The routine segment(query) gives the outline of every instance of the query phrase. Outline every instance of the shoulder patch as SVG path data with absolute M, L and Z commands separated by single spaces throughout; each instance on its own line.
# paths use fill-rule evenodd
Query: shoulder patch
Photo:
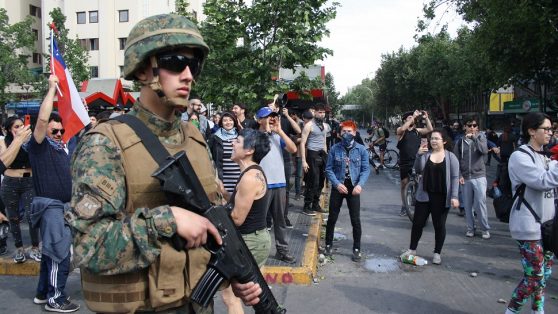
M 99 209 L 100 209 L 102 205 L 101 202 L 94 197 L 88 194 L 85 194 L 83 198 L 77 203 L 75 210 L 82 218 L 86 219 L 90 219 L 94 217 Z
M 117 186 L 116 182 L 113 180 L 105 176 L 101 176 L 101 177 L 96 178 L 94 182 L 94 185 L 109 196 L 112 196 L 116 190 Z

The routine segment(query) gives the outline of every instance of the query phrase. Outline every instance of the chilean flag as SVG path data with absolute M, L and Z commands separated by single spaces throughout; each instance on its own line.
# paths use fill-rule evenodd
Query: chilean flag
M 62 139 L 65 143 L 87 125 L 90 123 L 90 118 L 71 76 L 60 53 L 54 36 L 50 35 L 52 39 L 51 43 L 52 47 L 51 52 L 51 73 L 55 75 L 59 78 L 58 91 L 58 111 L 61 117 L 65 132 Z

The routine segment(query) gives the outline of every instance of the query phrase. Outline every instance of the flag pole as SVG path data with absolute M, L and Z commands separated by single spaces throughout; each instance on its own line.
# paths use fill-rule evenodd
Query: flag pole
M 51 43 L 51 58 L 50 63 L 51 71 L 52 75 L 56 75 L 55 73 L 53 60 L 54 56 L 53 50 L 54 42 L 54 32 L 52 27 L 50 31 Z M 61 97 L 63 97 L 63 95 L 60 89 L 58 84 L 56 84 L 56 88 Z

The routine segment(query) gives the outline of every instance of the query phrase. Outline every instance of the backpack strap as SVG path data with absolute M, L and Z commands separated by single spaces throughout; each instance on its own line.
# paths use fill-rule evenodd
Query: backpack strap
M 516 200 L 514 199 L 519 199 L 515 207 L 516 210 L 520 210 L 521 203 L 522 204 L 524 204 L 534 217 L 536 221 L 540 224 L 541 224 L 541 220 L 540 218 L 536 213 L 530 204 L 525 200 L 524 195 L 526 189 L 526 185 L 527 184 L 523 183 L 522 184 L 518 186 L 514 195 L 512 199 L 512 203 Z M 516 150 L 528 155 L 532 160 L 534 164 L 535 163 L 535 159 L 534 158 L 528 151 L 521 147 Z

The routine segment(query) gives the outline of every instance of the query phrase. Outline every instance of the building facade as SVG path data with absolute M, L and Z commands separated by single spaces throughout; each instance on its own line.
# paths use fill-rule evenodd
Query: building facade
M 44 50 L 42 36 L 45 25 L 42 18 L 41 0 L 21 0 L 17 1 L 9 0 L 0 0 L 0 8 L 6 9 L 10 24 L 14 24 L 25 20 L 27 16 L 31 16 L 33 21 L 30 32 L 32 31 L 35 37 L 35 46 L 32 51 L 26 51 L 30 56 L 28 64 L 29 68 L 38 73 L 42 73 L 43 61 L 42 53 Z
M 32 31 L 36 34 L 37 39 L 35 48 L 30 57 L 29 67 L 40 71 L 45 66 L 42 54 L 49 53 L 50 46 L 49 42 L 50 30 L 47 25 L 51 20 L 49 13 L 55 8 L 59 7 L 66 17 L 66 27 L 69 31 L 69 38 L 78 38 L 83 46 L 89 53 L 88 64 L 92 78 L 120 78 L 124 60 L 124 49 L 127 37 L 132 27 L 139 21 L 146 17 L 158 14 L 175 12 L 175 0 L 34 0 L 0 0 L 0 7 L 7 9 L 11 24 L 24 20 L 30 14 L 34 20 Z M 199 22 L 203 17 L 203 0 L 188 0 L 190 10 Z

